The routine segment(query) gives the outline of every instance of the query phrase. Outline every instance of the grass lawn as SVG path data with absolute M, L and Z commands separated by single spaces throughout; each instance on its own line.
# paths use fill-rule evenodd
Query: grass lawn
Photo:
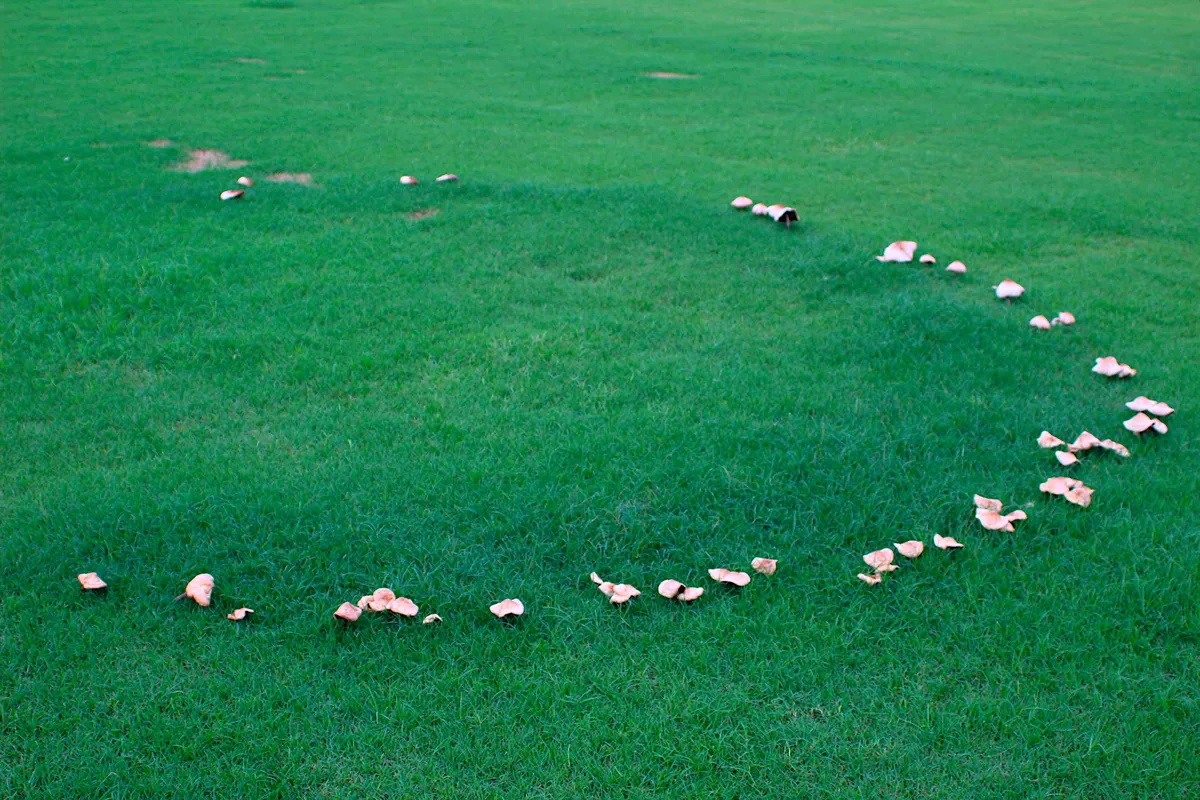
M 18 798 L 921 798 L 1198 797 L 1200 780 L 1200 455 L 1194 437 L 1200 370 L 1200 6 L 1183 2 L 676 2 L 433 0 L 8 0 L 2 13 L 0 192 L 0 796 Z M 372 616 L 343 629 L 331 611 L 382 585 L 445 617 L 440 627 Z M 875 587 L 857 581 L 863 552 L 940 533 L 959 539 L 962 552 L 929 551 Z M 1128 444 L 1132 457 L 1090 454 L 1068 472 L 1033 441 L 1044 428 L 1070 441 L 1083 429 Z M 1175 405 L 1168 436 L 1140 441 L 1121 426 L 1137 394 Z M 1014 534 L 983 531 L 972 516 L 973 492 L 1029 512 Z M 779 573 L 729 592 L 707 580 L 707 567 L 747 568 L 754 555 L 780 559 Z M 189 148 L 215 148 L 252 163 L 235 171 L 173 172 Z M 1038 493 L 1040 481 L 1066 473 L 1096 489 L 1086 510 Z M 799 209 L 792 231 L 728 207 L 738 194 Z M 894 239 L 916 239 L 940 264 L 879 264 L 873 257 Z M 587 578 L 590 571 L 644 590 L 628 608 L 612 608 Z M 188 579 L 205 570 L 217 578 L 212 608 L 173 602 Z M 668 576 L 708 588 L 690 608 L 653 595 Z M 1112 354 L 1140 371 L 1124 382 L 1091 374 L 1093 359 Z M 528 610 L 515 626 L 491 619 L 488 604 L 519 596 Z M 97 570 L 111 585 L 106 595 L 81 594 L 75 573 Z M 1007 277 L 1029 288 L 1019 302 L 998 302 L 989 287 Z M 1076 314 L 1075 327 L 1032 331 L 1030 316 Z M 216 199 L 242 173 L 257 181 L 240 203 Z M 315 186 L 266 183 L 275 171 L 312 172 Z M 223 614 L 245 604 L 259 613 L 236 625 Z

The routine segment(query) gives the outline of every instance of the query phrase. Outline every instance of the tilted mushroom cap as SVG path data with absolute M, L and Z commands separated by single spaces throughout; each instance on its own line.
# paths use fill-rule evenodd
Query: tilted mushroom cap
M 1003 505 L 1000 500 L 988 498 L 975 494 L 973 499 L 976 509 L 985 509 L 998 512 L 1002 509 Z
M 1081 485 L 1070 490 L 1063 496 L 1067 501 L 1085 508 L 1090 505 L 1092 495 L 1094 490 L 1088 487 Z
M 731 206 L 736 209 L 743 210 L 752 207 L 754 204 L 750 198 L 744 196 L 740 196 L 731 201 Z
M 754 570 L 759 573 L 765 575 L 772 575 L 776 572 L 777 566 L 777 560 L 758 557 L 752 560 L 751 565 Z
M 691 602 L 703 595 L 705 589 L 698 587 L 684 587 L 682 591 L 676 596 L 676 599 L 686 602 Z
M 388 609 L 388 604 L 397 598 L 393 591 L 386 587 L 378 588 L 372 595 L 360 599 L 359 604 L 359 608 L 376 612 L 382 612 Z
M 521 616 L 524 612 L 524 604 L 518 599 L 505 599 L 490 606 L 490 611 L 499 618 L 503 618 L 509 616 Z
M 934 543 L 936 547 L 943 550 L 954 549 L 959 549 L 964 546 L 951 537 L 944 537 L 935 533 L 934 538 Z
M 732 571 L 721 568 L 707 570 L 712 580 L 740 587 L 744 587 L 750 582 L 751 578 L 747 573 Z
M 1142 433 L 1152 428 L 1154 420 L 1143 412 L 1139 412 L 1128 420 L 1125 420 L 1123 424 L 1126 429 L 1138 434 Z
M 1125 446 L 1110 439 L 1100 441 L 1099 446 L 1110 451 L 1114 452 L 1123 457 L 1128 457 L 1131 453 Z
M 397 597 L 388 603 L 386 607 L 388 611 L 397 614 L 408 617 L 416 616 L 419 610 L 417 605 L 409 599 L 404 597 Z
M 994 510 L 980 508 L 976 510 L 976 518 L 986 530 L 995 530 L 1009 532 L 1013 532 L 1014 528 L 1006 516 Z
M 1174 413 L 1174 409 L 1164 402 L 1155 401 L 1145 396 L 1140 396 L 1125 404 L 1127 408 L 1134 411 L 1141 412 L 1145 412 L 1156 417 L 1164 417 Z
M 633 597 L 640 596 L 640 591 L 631 585 L 625 584 L 618 584 L 613 587 L 613 591 L 610 597 L 610 602 L 614 604 L 623 604 Z
M 435 182 L 454 182 L 459 180 L 458 176 L 452 173 L 448 173 L 438 176 L 435 180 Z
M 1072 452 L 1086 451 L 1101 445 L 1101 440 L 1086 430 L 1079 434 L 1075 441 L 1068 445 L 1068 449 Z
M 1121 378 L 1130 377 L 1137 374 L 1137 371 L 1128 365 L 1120 363 L 1115 357 L 1098 357 L 1095 364 L 1092 369 L 1092 372 L 1110 377 L 1116 377 Z
M 424 618 L 422 622 L 427 625 L 437 623 L 439 623 L 443 621 L 441 616 L 435 613 L 434 614 L 430 614 Z
M 1044 429 L 1036 440 L 1040 447 L 1045 448 L 1052 448 L 1061 446 L 1065 444 L 1065 442 Z
M 253 180 L 247 176 L 243 176 L 238 178 L 237 183 L 242 186 L 247 187 L 253 187 Z
M 1067 477 L 1051 477 L 1038 486 L 1041 492 L 1053 495 L 1064 495 L 1072 489 L 1083 485 L 1081 481 Z
M 883 255 L 876 257 L 878 261 L 885 262 L 907 263 L 912 261 L 918 243 L 911 241 L 897 241 L 890 244 L 886 247 Z
M 243 607 L 236 609 L 231 613 L 227 614 L 227 619 L 234 621 L 240 621 L 246 618 L 247 615 L 255 613 L 253 609 Z
M 752 213 L 755 215 L 764 216 L 768 215 L 768 206 L 762 203 L 756 203 L 752 208 Z
M 956 260 L 952 262 L 946 267 L 946 271 L 957 274 L 966 274 L 967 269 L 964 263 Z
M 1056 451 L 1055 455 L 1057 459 L 1062 466 L 1069 466 L 1078 462 L 1078 458 L 1072 453 L 1068 451 Z
M 918 540 L 910 540 L 902 543 L 894 543 L 894 547 L 899 554 L 907 558 L 914 559 L 920 556 L 924 550 L 924 545 L 922 541 Z
M 997 298 L 1002 299 L 1008 299 L 1020 297 L 1025 291 L 1024 287 L 1017 283 L 1011 280 L 1005 279 L 997 285 L 993 287 Z
M 419 181 L 413 176 L 405 175 L 400 178 L 400 183 L 404 185 L 418 185 Z
M 669 599 L 673 599 L 685 588 L 683 583 L 670 579 L 661 582 L 658 587 L 658 593 L 665 598 Z
M 344 602 L 334 613 L 334 616 L 347 622 L 353 622 L 357 620 L 362 613 L 362 609 L 348 602 Z
M 82 573 L 77 576 L 83 590 L 90 590 L 92 591 L 105 589 L 108 585 L 94 572 Z
M 1042 330 L 1050 330 L 1052 326 L 1049 320 L 1043 315 L 1038 315 L 1030 320 L 1030 326 Z
M 210 605 L 211 597 L 215 584 L 213 576 L 207 573 L 203 573 L 194 577 L 187 585 L 185 589 L 185 593 L 176 599 L 181 599 L 187 597 L 195 601 L 199 606 L 206 607 Z
M 220 198 L 223 201 L 239 199 L 245 195 L 245 190 L 226 190 L 221 193 Z
M 1167 426 L 1160 420 L 1155 419 L 1152 424 L 1152 428 L 1159 434 L 1166 434 L 1168 430 Z
M 1062 311 L 1050 321 L 1054 325 L 1073 325 L 1076 321 L 1075 316 L 1069 312 Z
M 870 585 L 876 585 L 881 583 L 882 579 L 879 574 L 873 574 L 859 573 L 857 576 L 860 580 Z
M 1025 511 L 1018 509 L 1007 514 L 1006 518 L 1009 522 L 1027 520 L 1027 515 Z
M 603 579 L 594 571 L 589 575 L 592 582 L 598 585 L 604 583 Z
M 868 566 L 878 571 L 883 567 L 892 563 L 894 559 L 894 554 L 890 547 L 864 554 L 863 560 Z
M 790 225 L 790 222 L 797 221 L 798 217 L 797 213 L 794 208 L 778 205 L 780 206 L 772 206 L 768 208 L 768 215 L 777 222 L 785 223 Z
M 920 263 L 925 264 L 936 264 L 936 258 L 930 254 L 924 254 L 919 259 Z

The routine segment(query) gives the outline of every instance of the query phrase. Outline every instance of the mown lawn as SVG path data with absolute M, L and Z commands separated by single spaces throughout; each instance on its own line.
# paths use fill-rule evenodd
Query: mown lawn
M 0 796 L 22 798 L 1195 797 L 1200 790 L 1200 458 L 1193 436 L 1200 377 L 1200 9 L 1193 3 L 642 2 L 13 0 L 4 5 L 0 161 Z M 385 585 L 446 618 L 440 628 L 371 616 L 343 629 L 332 609 Z M 874 588 L 857 581 L 863 552 L 939 533 L 964 542 L 961 553 L 930 550 Z M 1089 455 L 1068 473 L 1033 442 L 1043 428 L 1072 440 L 1083 428 L 1129 445 L 1130 459 Z M 1136 394 L 1175 405 L 1168 436 L 1140 441 L 1120 426 Z M 1029 511 L 1014 534 L 984 532 L 971 516 L 974 492 Z M 710 566 L 745 568 L 754 555 L 779 558 L 779 573 L 726 592 L 704 576 Z M 216 148 L 252 163 L 236 171 L 172 172 L 189 148 Z M 798 208 L 792 231 L 728 208 L 737 194 Z M 1039 482 L 1064 473 L 1097 490 L 1086 510 L 1038 493 Z M 912 238 L 941 261 L 935 268 L 875 262 L 888 241 Z M 644 589 L 629 608 L 612 608 L 587 579 L 591 571 Z M 653 596 L 667 576 L 709 587 L 691 608 Z M 212 608 L 172 600 L 201 571 L 217 578 Z M 1130 381 L 1106 381 L 1088 369 L 1109 354 L 1140 370 Z M 526 602 L 519 624 L 498 624 L 486 606 L 507 596 Z M 1005 277 L 1029 287 L 1020 302 L 998 302 L 989 287 Z M 82 595 L 75 573 L 97 570 L 111 585 L 106 595 Z M 1034 332 L 1030 316 L 1076 314 L 1075 327 Z M 240 203 L 216 199 L 242 173 L 258 181 Z M 316 185 L 268 184 L 264 175 L 310 171 Z M 258 610 L 247 624 L 224 619 L 240 604 Z M 960 279 L 941 268 L 955 258 L 970 268 Z

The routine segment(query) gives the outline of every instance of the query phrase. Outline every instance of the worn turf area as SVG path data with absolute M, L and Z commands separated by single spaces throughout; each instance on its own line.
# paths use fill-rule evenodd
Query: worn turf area
M 1200 12 L 1190 3 L 595 2 L 15 0 L 4 5 L 0 358 L 0 796 L 21 798 L 1194 797 L 1200 788 L 1200 460 L 1194 438 L 1199 390 Z M 953 556 L 933 549 L 874 588 L 855 580 L 866 551 L 939 532 L 967 544 Z M 330 612 L 381 585 L 446 618 L 439 628 L 373 616 L 343 630 Z M 1130 459 L 1090 455 L 1068 473 L 1033 441 L 1044 427 L 1069 440 L 1083 429 L 1130 445 Z M 1140 442 L 1120 426 L 1140 393 L 1176 406 L 1167 437 Z M 974 492 L 1029 510 L 1015 534 L 983 532 L 971 516 Z M 707 581 L 708 566 L 746 567 L 754 555 L 779 558 L 779 574 L 727 592 Z M 1087 510 L 1039 495 L 1038 483 L 1056 473 L 1077 476 L 1097 491 Z M 792 231 L 728 208 L 736 194 L 797 207 Z M 888 241 L 912 237 L 941 260 L 936 268 L 875 262 Z M 590 570 L 644 589 L 629 608 L 612 608 L 587 580 Z M 173 602 L 188 578 L 205 570 L 217 578 L 213 608 Z M 251 162 L 233 171 L 171 169 L 201 147 Z M 666 576 L 709 587 L 692 608 L 652 596 Z M 1110 354 L 1140 370 L 1131 381 L 1106 381 L 1088 368 Z M 521 597 L 528 611 L 514 626 L 490 618 L 488 603 Z M 997 302 L 989 287 L 1007 277 L 1030 289 L 1016 304 Z M 111 584 L 106 595 L 82 595 L 74 575 L 95 569 Z M 1074 328 L 1032 331 L 1030 316 L 1076 313 Z M 216 199 L 242 173 L 257 180 L 240 203 Z M 312 186 L 264 181 L 276 172 L 312 173 Z M 223 618 L 241 604 L 258 610 L 247 624 Z M 961 279 L 941 269 L 952 258 L 969 265 Z

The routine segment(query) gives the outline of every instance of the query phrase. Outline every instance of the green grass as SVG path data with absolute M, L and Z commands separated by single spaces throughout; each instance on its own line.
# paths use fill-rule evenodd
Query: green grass
M 13 0 L 4 12 L 0 290 L 0 796 L 25 798 L 1194 797 L 1200 783 L 1200 504 L 1192 403 L 1200 386 L 1199 194 L 1200 14 L 1192 3 L 626 3 Z M 1088 510 L 1040 497 L 1037 483 L 1063 470 L 1033 440 L 1044 427 L 1069 440 L 1083 428 L 1130 444 L 1131 459 L 1089 457 L 1072 473 L 1097 490 Z M 780 558 L 779 574 L 681 609 L 651 595 L 663 577 L 705 584 L 708 566 L 744 567 L 758 554 Z M 446 618 L 439 629 L 374 617 L 340 630 L 331 610 L 384 584 Z M 962 553 L 929 552 L 876 588 L 855 581 L 865 551 L 940 532 L 967 543 Z M 1120 427 L 1138 393 L 1176 405 L 1167 437 L 1139 443 Z M 975 491 L 1030 510 L 1015 535 L 983 532 L 971 518 Z M 871 258 L 900 237 L 971 270 L 965 277 Z M 240 172 L 173 173 L 184 146 L 219 148 L 254 163 Z M 216 201 L 237 175 L 311 170 L 317 187 L 258 183 L 240 204 Z M 741 193 L 800 209 L 793 232 L 727 209 Z M 646 590 L 630 609 L 611 609 L 586 578 L 591 569 Z M 213 609 L 171 600 L 201 570 L 217 577 Z M 1140 369 L 1133 381 L 1111 383 L 1088 372 L 1094 357 L 1112 354 Z M 529 609 L 518 625 L 496 624 L 486 605 L 516 595 Z M 1032 332 L 1029 317 L 1065 309 L 1080 317 L 1074 329 Z M 1021 303 L 998 303 L 988 287 L 1007 276 L 1030 288 Z M 112 584 L 106 596 L 81 596 L 74 574 L 95 569 Z M 259 610 L 249 625 L 222 618 L 243 603 Z M 694 73 L 696 80 L 648 80 L 649 71 Z M 164 136 L 182 146 L 160 151 L 143 143 Z

